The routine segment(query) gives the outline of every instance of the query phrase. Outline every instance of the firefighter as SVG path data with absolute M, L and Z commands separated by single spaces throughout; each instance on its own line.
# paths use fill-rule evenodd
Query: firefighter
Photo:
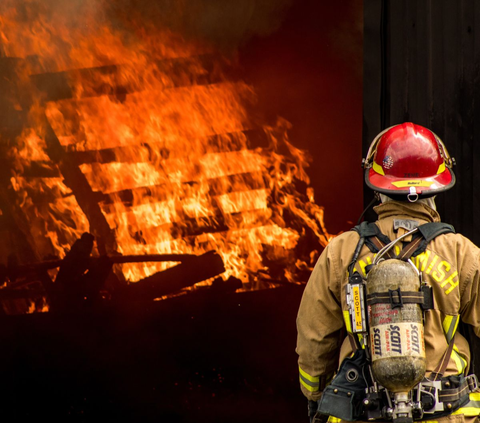
M 382 247 L 392 242 L 392 253 L 398 256 L 403 247 L 419 237 L 418 227 L 435 228 L 416 243 L 415 252 L 409 256 L 410 263 L 418 270 L 424 285 L 430 287 L 432 303 L 423 314 L 423 339 L 426 363 L 424 385 L 418 385 L 409 394 L 408 401 L 414 404 L 413 414 L 404 419 L 398 418 L 398 422 L 421 420 L 472 422 L 477 419 L 480 411 L 480 395 L 477 391 L 475 375 L 470 375 L 471 353 L 467 339 L 457 330 L 460 320 L 472 327 L 475 334 L 480 337 L 480 249 L 448 225 L 442 224 L 435 205 L 435 196 L 449 189 L 455 184 L 454 161 L 438 136 L 426 128 L 412 123 L 403 123 L 389 128 L 378 135 L 372 143 L 364 162 L 366 184 L 376 193 L 381 203 L 373 208 L 379 217 L 374 226 L 365 223 L 334 238 L 324 250 L 317 262 L 304 291 L 297 317 L 297 349 L 301 390 L 308 400 L 310 421 L 367 420 L 367 411 L 371 409 L 368 419 L 394 420 L 389 394 L 381 393 L 370 371 L 369 360 L 372 354 L 367 348 L 369 339 L 352 333 L 351 307 L 348 303 L 347 288 L 353 274 L 364 281 Z M 357 371 L 346 374 L 359 379 L 345 390 L 337 387 L 329 390 L 342 372 L 342 364 L 356 359 Z M 323 393 L 328 391 L 334 400 L 324 400 L 328 414 L 321 407 Z M 366 391 L 376 393 L 373 399 L 364 395 Z M 393 312 L 393 304 L 384 309 L 389 313 Z M 368 317 L 368 305 L 364 311 Z M 402 241 L 393 245 L 402 236 Z M 433 225 L 422 225 L 437 222 Z

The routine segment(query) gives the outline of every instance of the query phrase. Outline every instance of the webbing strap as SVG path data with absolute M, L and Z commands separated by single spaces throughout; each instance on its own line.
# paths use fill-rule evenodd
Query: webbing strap
M 367 305 L 371 306 L 372 305 L 382 303 L 388 303 L 392 305 L 392 307 L 401 305 L 402 304 L 424 304 L 424 293 L 421 291 L 412 291 L 390 290 L 389 292 L 377 293 L 372 293 L 367 296 Z
M 439 380 L 443 377 L 443 373 L 444 373 L 446 369 L 453 350 L 455 334 L 454 334 L 452 339 L 450 343 L 449 342 L 448 347 L 442 357 L 442 358 L 435 369 L 431 374 L 430 379 L 434 381 Z
M 434 306 L 433 293 L 431 286 L 423 285 L 420 291 L 403 291 L 399 288 L 394 290 L 388 290 L 388 292 L 372 293 L 367 295 L 367 305 L 370 306 L 376 304 L 383 303 L 390 304 L 392 309 L 394 308 L 403 306 L 403 304 L 419 304 L 424 311 L 433 309 Z
M 461 385 L 457 388 L 447 389 L 443 388 L 443 389 L 439 391 L 438 396 L 440 402 L 446 403 L 455 401 L 460 399 L 469 393 L 471 390 L 467 380 L 465 379 Z
M 423 239 L 419 237 L 414 239 L 408 244 L 404 247 L 396 258 L 400 260 L 404 260 L 405 261 L 409 259 L 418 248 L 421 243 Z
M 371 251 L 376 253 L 378 252 L 389 243 L 391 242 L 389 241 L 386 243 L 383 241 L 377 236 L 373 237 L 371 237 L 368 242 L 366 241 L 365 243 L 367 246 L 372 245 L 375 247 L 375 251 Z M 395 258 L 395 253 L 391 250 L 389 250 L 385 252 L 384 256 L 389 259 Z

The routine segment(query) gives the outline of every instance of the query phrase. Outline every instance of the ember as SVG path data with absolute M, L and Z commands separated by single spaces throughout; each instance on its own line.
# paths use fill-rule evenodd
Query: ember
M 275 287 L 280 283 L 304 283 L 320 250 L 332 239 L 323 224 L 323 208 L 315 204 L 307 173 L 308 155 L 288 142 L 289 122 L 258 122 L 250 112 L 256 100 L 253 89 L 234 75 L 235 64 L 206 43 L 188 40 L 170 29 L 138 24 L 134 15 L 115 15 L 115 20 L 98 12 L 101 2 L 88 2 L 75 19 L 45 2 L 4 0 L 0 7 L 0 109 L 11 119 L 0 128 L 2 165 L 0 194 L 3 228 L 15 240 L 1 247 L 12 257 L 3 272 L 4 298 L 23 297 L 25 302 L 14 307 L 17 312 L 44 311 L 62 296 L 74 300 L 90 298 L 163 298 L 182 289 L 201 289 L 219 281 L 232 281 L 235 289 L 247 290 Z M 171 260 L 151 261 L 152 255 L 167 255 Z M 91 254 L 105 259 L 93 265 Z M 181 259 L 194 255 L 195 262 Z

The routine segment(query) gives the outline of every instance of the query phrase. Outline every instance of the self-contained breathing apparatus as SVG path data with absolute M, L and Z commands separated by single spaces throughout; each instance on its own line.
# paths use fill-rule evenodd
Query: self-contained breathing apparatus
M 416 227 L 393 241 L 381 233 L 375 224 L 365 222 L 354 228 L 360 235 L 348 272 L 347 297 L 350 319 L 349 337 L 354 351 L 353 356 L 344 360 L 332 381 L 324 390 L 318 404 L 317 421 L 324 421 L 327 415 L 347 420 L 390 421 L 394 423 L 410 423 L 416 420 L 429 420 L 448 415 L 469 402 L 469 393 L 479 390 L 476 375 L 443 377 L 454 343 L 452 338 L 441 361 L 432 374 L 426 376 L 426 363 L 424 337 L 424 318 L 429 309 L 433 309 L 433 297 L 432 288 L 422 280 L 422 276 L 410 259 L 424 251 L 428 243 L 438 235 L 454 231 L 453 226 L 442 223 L 429 223 Z M 376 254 L 371 265 L 366 267 L 366 278 L 353 269 L 364 244 Z M 402 242 L 408 237 L 412 238 L 410 242 Z

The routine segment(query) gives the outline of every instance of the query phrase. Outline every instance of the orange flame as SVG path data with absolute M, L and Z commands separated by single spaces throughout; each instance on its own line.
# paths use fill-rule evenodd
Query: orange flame
M 35 247 L 41 256 L 63 257 L 69 247 L 83 232 L 92 231 L 92 222 L 79 199 L 80 194 L 64 174 L 60 162 L 66 158 L 79 169 L 91 190 L 89 201 L 97 203 L 108 226 L 114 233 L 115 245 L 107 246 L 107 252 L 127 254 L 168 253 L 198 254 L 214 249 L 223 257 L 226 269 L 223 279 L 234 276 L 243 281 L 245 289 L 262 287 L 260 279 L 273 280 L 269 266 L 280 263 L 284 280 L 299 282 L 296 271 L 312 267 L 313 257 L 297 257 L 296 249 L 309 232 L 321 249 L 331 238 L 323 224 L 323 208 L 315 204 L 307 175 L 308 155 L 291 144 L 288 139 L 289 124 L 281 119 L 274 125 L 254 124 L 248 111 L 255 99 L 254 89 L 241 81 L 231 81 L 218 70 L 228 62 L 210 47 L 186 40 L 168 30 L 134 27 L 131 19 L 116 27 L 93 6 L 95 2 L 86 2 L 84 13 L 73 20 L 65 15 L 61 6 L 49 9 L 45 3 L 27 0 L 21 3 L 7 0 L 0 7 L 0 50 L 4 56 L 24 59 L 26 75 L 19 76 L 19 87 L 24 99 L 21 107 L 30 109 L 29 120 L 9 151 L 12 164 L 11 188 L 15 191 L 18 209 L 27 217 Z M 169 267 L 173 263 L 141 264 L 123 264 L 120 271 L 126 280 L 133 282 Z M 267 140 L 263 147 L 252 145 L 248 132 L 253 129 Z M 27 176 L 34 166 L 38 174 Z M 52 148 L 52 136 L 59 145 Z M 302 183 L 304 194 L 295 186 Z M 58 83 L 52 89 L 48 81 Z M 212 65 L 207 69 L 205 59 Z

